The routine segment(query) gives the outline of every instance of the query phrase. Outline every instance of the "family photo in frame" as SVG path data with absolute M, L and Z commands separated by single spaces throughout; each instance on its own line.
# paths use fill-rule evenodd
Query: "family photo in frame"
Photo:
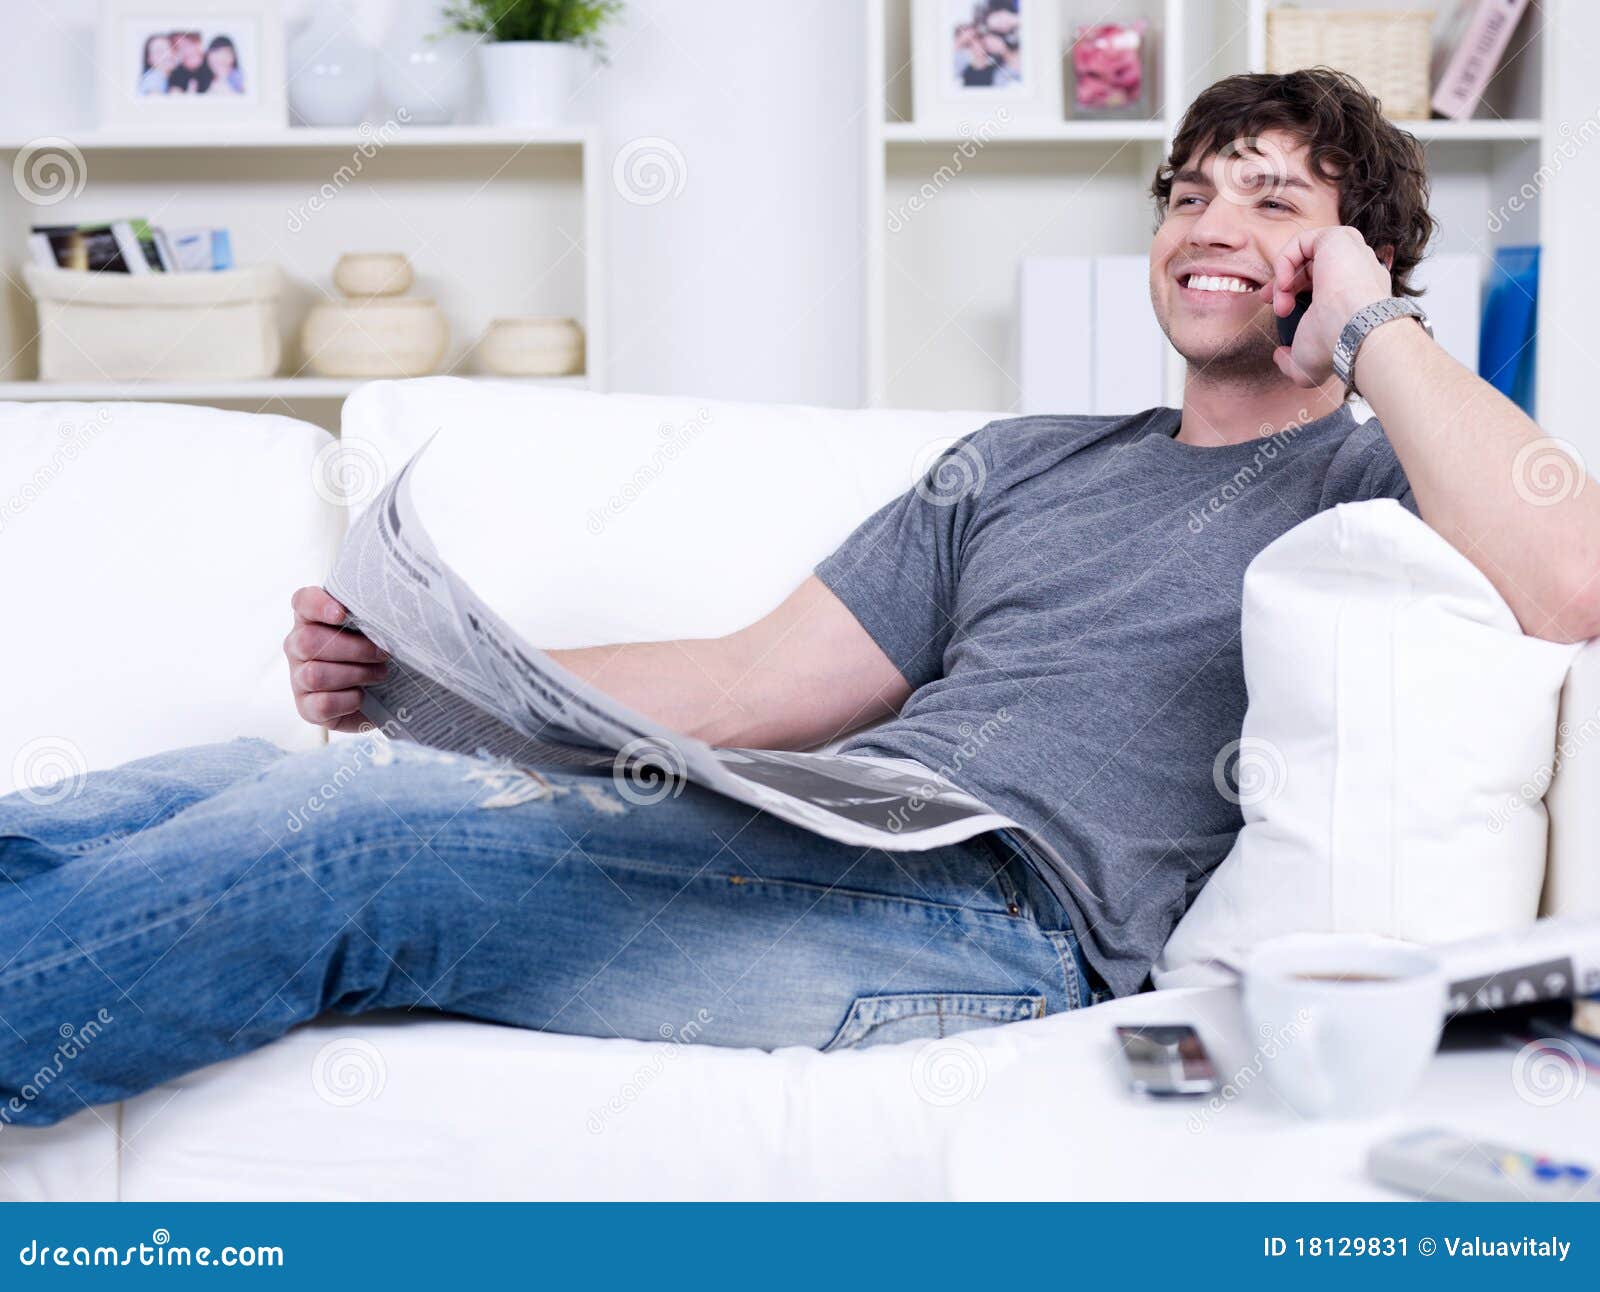
M 1008 120 L 1047 121 L 1061 118 L 1063 99 L 1063 55 L 1059 14 L 1052 0 L 913 0 L 912 17 L 914 117 L 919 123 L 939 127 L 975 127 L 1004 105 Z
M 286 125 L 283 18 L 278 0 L 101 0 L 99 31 L 99 67 L 102 125 L 108 128 L 149 128 L 159 131 L 190 128 L 202 122 L 271 128 Z

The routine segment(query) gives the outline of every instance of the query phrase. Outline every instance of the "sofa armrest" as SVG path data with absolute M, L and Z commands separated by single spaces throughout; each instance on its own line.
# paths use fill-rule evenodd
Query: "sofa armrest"
M 1549 850 L 1542 913 L 1548 915 L 1600 915 L 1600 638 L 1588 643 L 1574 660 L 1562 694 L 1554 776 L 1545 800 L 1549 814 Z

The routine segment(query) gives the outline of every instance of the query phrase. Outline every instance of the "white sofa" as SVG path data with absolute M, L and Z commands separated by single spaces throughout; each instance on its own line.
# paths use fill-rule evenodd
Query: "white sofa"
M 1137 1104 L 1122 1092 L 1108 1059 L 1110 1024 L 1123 1018 L 1196 1020 L 1227 1071 L 1250 1060 L 1231 992 L 1164 992 L 944 1042 L 825 1056 L 577 1039 L 444 1019 L 380 1018 L 312 1024 L 259 1052 L 194 1074 L 118 1106 L 85 1111 L 52 1128 L 0 1130 L 0 1198 L 180 1199 L 184 1198 L 1379 1197 L 1360 1177 L 1361 1135 L 1292 1121 L 1257 1089 L 1197 1130 L 1184 1110 Z M 322 579 L 343 526 L 336 484 L 362 499 L 432 433 L 472 414 L 464 384 L 442 378 L 367 386 L 346 404 L 343 448 L 320 430 L 285 419 L 161 405 L 0 405 L 0 601 L 9 611 L 0 644 L 0 793 L 44 766 L 96 768 L 175 746 L 256 734 L 301 749 L 321 739 L 293 713 L 280 648 L 292 589 Z M 482 501 L 460 484 L 418 497 L 444 555 L 549 645 L 724 631 L 768 609 L 871 508 L 904 489 L 929 452 L 984 420 L 973 413 L 838 412 L 521 391 L 517 429 L 548 444 L 543 477 L 526 482 L 526 504 L 553 533 L 573 536 L 554 562 L 508 559 L 475 519 Z M 1548 799 L 1552 823 L 1548 909 L 1600 912 L 1600 742 L 1580 730 L 1600 717 L 1600 645 L 1580 654 L 1562 701 L 1574 737 Z M 1459 1106 L 1469 1129 L 1535 1141 L 1555 1124 L 1526 1122 L 1529 1106 L 1473 1104 L 1478 1057 L 1439 1063 L 1416 1107 Z

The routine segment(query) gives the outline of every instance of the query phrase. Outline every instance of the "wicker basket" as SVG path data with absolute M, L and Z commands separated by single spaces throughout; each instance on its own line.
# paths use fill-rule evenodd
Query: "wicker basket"
M 39 326 L 39 376 L 42 381 L 235 380 L 266 378 L 275 372 L 281 355 L 275 308 L 280 290 L 280 272 L 271 265 L 219 272 L 139 275 L 47 268 L 29 262 L 22 267 L 25 284 L 37 303 Z
M 1275 8 L 1267 13 L 1267 71 L 1282 72 L 1323 65 L 1351 74 L 1379 100 L 1387 117 L 1403 120 L 1426 119 L 1430 114 L 1430 34 L 1434 14 L 1430 11 L 1369 11 Z

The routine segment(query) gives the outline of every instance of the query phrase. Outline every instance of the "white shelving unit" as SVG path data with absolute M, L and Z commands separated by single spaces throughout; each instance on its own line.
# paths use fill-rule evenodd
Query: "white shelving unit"
M 597 132 L 589 127 L 539 128 L 472 125 L 433 127 L 370 127 L 174 133 L 86 132 L 69 138 L 82 160 L 82 186 L 60 201 L 37 205 L 14 183 L 0 192 L 0 245 L 8 258 L 0 310 L 0 399 L 161 399 L 284 412 L 336 429 L 340 403 L 361 381 L 317 377 L 305 369 L 298 347 L 298 329 L 312 303 L 330 295 L 333 264 L 344 251 L 399 250 L 411 257 L 418 278 L 411 294 L 435 297 L 450 324 L 451 346 L 442 371 L 472 373 L 471 349 L 494 316 L 534 314 L 576 317 L 586 330 L 587 373 L 555 383 L 604 389 L 605 341 L 600 147 Z M 239 264 L 277 263 L 287 284 L 278 312 L 284 355 L 281 376 L 255 382 L 37 382 L 36 314 L 16 272 L 32 224 L 76 223 L 139 215 L 166 226 L 210 225 L 230 228 Z M 33 139 L 0 136 L 0 163 L 8 172 Z
M 342 400 L 368 380 L 363 378 L 282 377 L 247 381 L 42 382 L 37 380 L 0 382 L 0 400 L 136 400 L 170 402 L 218 401 L 241 402 Z M 510 381 L 565 388 L 588 388 L 589 380 L 584 376 L 552 378 L 491 378 L 500 382 Z
M 288 127 L 219 131 L 97 131 L 73 134 L 71 141 L 80 151 L 147 149 L 333 149 L 352 149 L 382 140 L 382 146 L 391 148 L 472 147 L 503 148 L 582 146 L 590 134 L 584 127 L 538 127 L 464 124 L 437 126 L 397 126 L 387 134 L 379 127 Z M 31 141 L 16 136 L 0 137 L 0 149 L 14 153 Z
M 1185 108 L 1202 88 L 1226 75 L 1265 67 L 1267 0 L 1103 0 L 1090 11 L 1061 0 L 1063 36 L 1069 40 L 1074 22 L 1147 18 L 1155 30 L 1157 69 L 1154 112 L 1149 120 L 1021 122 L 1000 127 L 974 150 L 971 137 L 949 129 L 920 127 L 912 118 L 911 0 L 870 0 L 866 7 L 866 322 L 868 403 L 876 405 L 1009 411 L 1017 402 L 1016 291 L 1019 261 L 1025 256 L 1146 252 L 1154 219 L 1147 190 Z M 1561 176 L 1555 173 L 1521 212 L 1504 211 L 1492 232 L 1489 216 L 1549 162 L 1554 135 L 1546 25 L 1556 0 L 1534 0 L 1474 121 L 1401 121 L 1427 148 L 1435 214 L 1442 223 L 1435 250 L 1479 253 L 1486 267 L 1496 245 L 1544 243 L 1542 275 L 1559 274 L 1558 251 L 1544 235 Z M 1450 8 L 1429 0 L 1326 0 L 1318 8 Z M 1169 351 L 1166 399 L 1181 402 L 1183 361 Z M 912 204 L 942 168 L 948 169 L 934 197 Z M 1540 353 L 1540 404 L 1548 375 L 1546 347 Z

